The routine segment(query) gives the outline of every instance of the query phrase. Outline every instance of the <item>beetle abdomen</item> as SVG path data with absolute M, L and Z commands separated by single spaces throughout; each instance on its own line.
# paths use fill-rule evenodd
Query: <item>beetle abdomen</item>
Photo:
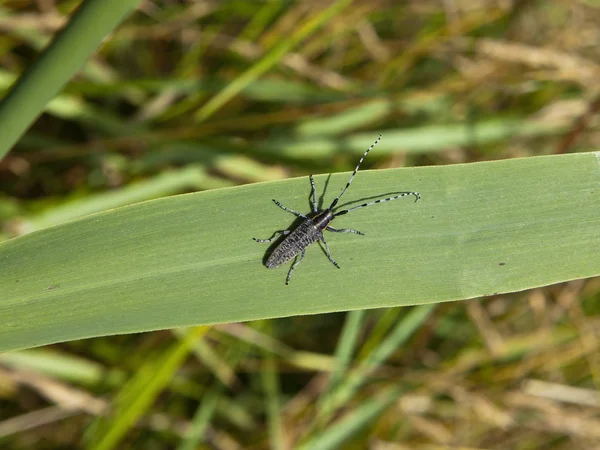
M 300 253 L 311 244 L 319 240 L 322 236 L 322 232 L 315 227 L 312 219 L 306 219 L 283 240 L 273 251 L 264 265 L 269 268 L 275 268 L 285 263 L 293 258 Z

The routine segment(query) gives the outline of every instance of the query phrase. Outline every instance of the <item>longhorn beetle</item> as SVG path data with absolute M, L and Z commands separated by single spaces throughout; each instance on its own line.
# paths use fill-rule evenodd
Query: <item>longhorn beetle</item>
M 339 233 L 352 233 L 360 235 L 365 235 L 361 232 L 353 229 L 336 229 L 329 225 L 335 218 L 357 209 L 401 198 L 413 194 L 418 202 L 421 195 L 417 192 L 403 192 L 398 195 L 369 202 L 336 212 L 334 209 L 352 182 L 366 156 L 382 138 L 380 133 L 378 139 L 365 151 L 345 187 L 340 194 L 336 197 L 328 208 L 322 211 L 318 209 L 316 201 L 316 190 L 313 175 L 310 175 L 312 213 L 310 217 L 285 207 L 275 199 L 271 199 L 278 207 L 303 219 L 299 226 L 292 230 L 276 231 L 270 239 L 261 239 L 253 238 L 255 242 L 268 243 L 282 235 L 286 237 L 273 251 L 264 265 L 270 269 L 278 267 L 295 257 L 295 261 L 290 268 L 286 280 L 287 286 L 294 270 L 305 256 L 306 247 L 319 240 L 324 244 L 326 255 L 333 265 L 339 269 L 340 267 L 332 257 L 323 234 L 323 230 Z

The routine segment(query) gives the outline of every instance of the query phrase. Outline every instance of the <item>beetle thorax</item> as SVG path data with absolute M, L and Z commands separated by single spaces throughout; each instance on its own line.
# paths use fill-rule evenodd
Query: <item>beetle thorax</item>
M 334 218 L 335 217 L 333 213 L 330 209 L 328 209 L 318 213 L 316 216 L 312 217 L 312 221 L 315 227 L 316 228 L 321 231 L 325 229 Z

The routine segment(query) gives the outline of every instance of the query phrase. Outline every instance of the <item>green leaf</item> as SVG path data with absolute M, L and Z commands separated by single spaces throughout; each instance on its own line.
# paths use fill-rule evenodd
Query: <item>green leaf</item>
M 342 269 L 334 269 L 317 244 L 309 248 L 305 260 L 297 268 L 289 286 L 284 283 L 289 264 L 271 271 L 261 264 L 268 246 L 255 243 L 251 237 L 267 238 L 274 230 L 290 227 L 294 218 L 272 204 L 271 197 L 296 210 L 308 212 L 309 183 L 306 177 L 163 198 L 96 214 L 1 243 L 0 253 L 0 352 L 87 337 L 186 326 L 345 310 L 440 302 L 515 291 L 600 274 L 600 236 L 599 155 L 588 153 L 447 166 L 359 172 L 343 201 L 359 200 L 398 191 L 417 190 L 423 198 L 417 204 L 407 198 L 359 210 L 335 220 L 334 225 L 362 230 L 366 236 L 327 233 L 329 248 Z M 333 174 L 327 187 L 326 204 L 342 189 L 350 174 Z M 327 176 L 315 177 L 320 193 Z
M 138 371 L 122 388 L 112 403 L 109 418 L 99 417 L 94 421 L 86 433 L 87 447 L 93 450 L 107 450 L 117 447 L 119 442 L 137 421 L 146 413 L 158 396 L 171 382 L 177 370 L 179 370 L 195 343 L 208 331 L 207 327 L 198 327 L 186 331 L 182 340 L 174 343 L 167 349 L 148 357 L 148 361 Z
M 394 387 L 383 390 L 382 393 L 373 398 L 367 399 L 337 422 L 332 425 L 320 435 L 299 446 L 299 450 L 331 450 L 340 448 L 345 442 L 360 432 L 366 427 L 371 424 L 382 414 L 395 403 L 405 390 L 401 388 Z
M 503 119 L 483 120 L 471 125 L 462 123 L 455 124 L 429 125 L 404 129 L 399 128 L 379 130 L 385 138 L 377 146 L 377 154 L 389 154 L 400 149 L 406 153 L 440 152 L 455 147 L 483 145 L 496 142 L 511 137 L 524 137 L 554 135 L 564 132 L 564 124 L 546 123 L 522 119 Z M 373 141 L 373 132 L 353 133 L 343 137 L 325 136 L 296 139 L 287 137 L 270 139 L 255 146 L 255 152 L 300 159 L 330 157 L 344 150 L 361 156 Z M 320 134 L 331 134 L 340 125 L 331 119 L 324 118 L 319 129 Z
M 78 8 L 69 22 L 37 60 L 18 80 L 9 93 L 0 104 L 0 159 L 4 156 L 42 111 L 46 105 L 87 60 L 92 52 L 99 46 L 106 35 L 113 31 L 117 24 L 136 7 L 139 1 L 133 0 L 85 0 Z
M 299 25 L 292 35 L 284 38 L 280 41 L 256 63 L 244 72 L 202 106 L 195 115 L 198 120 L 204 121 L 211 116 L 246 87 L 255 80 L 275 66 L 283 57 L 299 44 L 351 3 L 351 0 L 336 0 L 327 8 L 322 11 L 306 22 Z
M 345 376 L 339 388 L 331 394 L 331 399 L 324 399 L 326 405 L 322 414 L 330 414 L 331 409 L 338 408 L 349 401 L 361 385 L 365 383 L 375 370 L 376 370 L 384 363 L 395 350 L 401 347 L 416 330 L 420 328 L 424 321 L 427 319 L 434 309 L 433 305 L 423 305 L 413 308 L 408 315 L 398 322 L 394 329 L 366 359 L 362 363 L 360 367 Z

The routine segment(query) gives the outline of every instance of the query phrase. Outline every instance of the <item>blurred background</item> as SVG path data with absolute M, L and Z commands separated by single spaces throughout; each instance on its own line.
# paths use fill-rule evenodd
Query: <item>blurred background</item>
M 513 0 L 164 1 L 146 1 L 112 34 L 0 164 L 0 241 L 99 211 L 154 198 L 235 185 L 353 169 L 359 156 L 381 131 L 385 138 L 364 168 L 451 164 L 599 149 L 600 2 L 596 0 L 525 1 Z M 406 449 L 423 448 L 600 449 L 599 281 L 593 278 L 510 295 L 437 305 L 435 309 L 404 308 L 320 315 L 203 328 L 203 342 L 173 372 L 164 389 L 146 389 L 178 333 L 170 331 L 90 339 L 0 355 L 0 446 L 7 449 L 38 449 L 95 448 L 187 449 L 340 448 Z M 29 66 L 78 5 L 78 1 L 11 1 L 0 5 L 0 88 L 4 91 Z M 127 403 L 134 412 L 112 416 L 108 409 Z M 94 448 L 94 436 L 120 436 Z

